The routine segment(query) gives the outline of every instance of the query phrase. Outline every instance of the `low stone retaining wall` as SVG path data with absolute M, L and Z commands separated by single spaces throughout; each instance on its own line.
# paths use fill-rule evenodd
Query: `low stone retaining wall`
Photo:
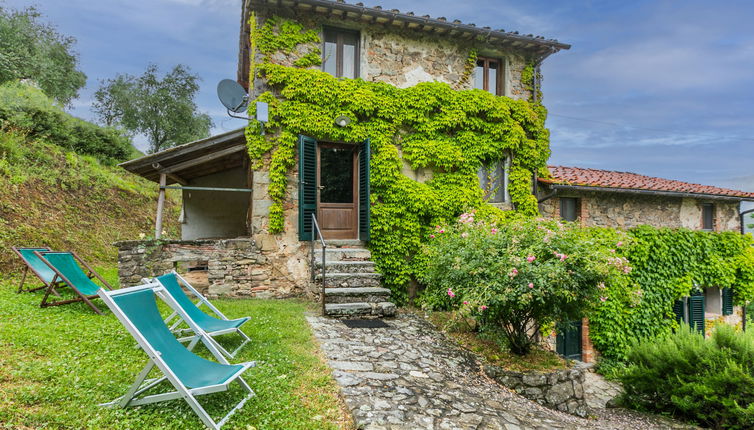
M 275 264 L 262 251 L 254 240 L 245 238 L 239 239 L 181 241 L 175 240 L 124 241 L 113 244 L 119 249 L 119 276 L 122 287 L 137 285 L 142 278 L 158 276 L 172 270 L 185 275 L 190 282 L 201 291 L 211 297 L 238 297 L 279 298 L 303 294 L 303 289 L 279 270 L 275 270 Z
M 487 375 L 506 387 L 513 389 L 520 395 L 550 408 L 565 412 L 582 417 L 587 416 L 587 405 L 585 400 L 584 391 L 585 370 L 576 368 L 560 370 L 546 373 L 540 372 L 517 372 L 503 369 L 497 366 L 485 365 L 484 370 Z

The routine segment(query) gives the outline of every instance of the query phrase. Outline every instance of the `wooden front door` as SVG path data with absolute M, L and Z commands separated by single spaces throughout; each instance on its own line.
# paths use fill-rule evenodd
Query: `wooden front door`
M 317 164 L 318 168 L 317 177 L 317 217 L 324 239 L 358 239 L 358 210 L 357 145 L 321 143 L 317 147 Z

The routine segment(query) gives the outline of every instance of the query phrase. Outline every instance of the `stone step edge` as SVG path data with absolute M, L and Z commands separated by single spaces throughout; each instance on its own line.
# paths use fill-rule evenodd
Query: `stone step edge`
M 341 315 L 341 311 L 345 311 L 349 310 L 353 312 L 345 314 L 356 315 L 360 314 L 374 315 L 372 312 L 373 308 L 373 304 L 377 307 L 381 314 L 387 313 L 387 314 L 392 315 L 395 313 L 396 307 L 392 302 L 379 302 L 371 304 L 364 302 L 353 302 L 351 303 L 335 303 L 325 304 L 325 314 L 328 315 L 336 314 Z
M 390 295 L 391 293 L 390 289 L 379 287 L 354 287 L 334 288 L 327 287 L 325 290 L 325 296 L 332 295 L 346 296 L 349 295 L 371 294 L 378 295 Z

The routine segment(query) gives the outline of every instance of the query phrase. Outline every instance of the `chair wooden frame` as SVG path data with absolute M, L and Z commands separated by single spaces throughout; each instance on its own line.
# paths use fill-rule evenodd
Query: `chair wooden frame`
M 117 295 L 150 289 L 180 316 L 191 328 L 195 334 L 187 348 L 190 352 L 198 342 L 202 342 L 219 363 L 229 365 L 229 363 L 216 347 L 215 341 L 195 323 L 165 289 L 157 282 L 110 291 L 100 290 L 98 294 L 138 343 L 139 347 L 148 355 L 149 360 L 132 385 L 123 396 L 111 402 L 99 405 L 105 407 L 123 407 L 136 406 L 181 398 L 185 400 L 208 428 L 215 430 L 220 430 L 230 417 L 256 394 L 241 376 L 248 369 L 256 366 L 256 362 L 241 363 L 242 368 L 227 379 L 224 383 L 195 388 L 189 388 L 185 386 L 162 358 L 160 352 L 154 349 L 151 345 L 112 298 Z M 229 390 L 230 384 L 236 380 L 248 394 L 220 420 L 216 422 L 199 403 L 196 396 Z M 165 380 L 169 381 L 176 391 L 137 397 Z M 156 366 L 164 376 L 152 379 L 146 379 L 149 373 Z
M 53 251 L 49 247 L 45 246 L 35 247 L 15 247 L 15 246 L 10 249 L 23 261 L 25 266 L 20 283 L 18 288 L 17 293 L 28 292 L 32 292 L 47 288 L 49 287 L 49 284 L 39 272 L 31 266 L 21 252 L 22 249 L 31 250 Z M 30 270 L 44 285 L 33 287 L 23 288 L 27 276 Z M 59 295 L 56 291 L 53 291 L 54 294 Z
M 78 302 L 83 302 L 89 306 L 96 314 L 103 315 L 102 311 L 90 301 L 100 296 L 96 295 L 85 295 L 79 291 L 73 283 L 55 267 L 44 258 L 45 254 L 55 252 L 53 251 L 42 252 L 36 251 L 33 253 L 36 255 L 55 272 L 55 276 L 50 283 L 40 304 L 40 307 L 58 306 Z M 80 266 L 86 269 L 89 273 L 83 272 L 90 279 L 96 278 L 103 283 L 102 289 L 113 290 L 112 286 L 106 281 L 74 252 L 69 252 Z M 47 302 L 51 293 L 56 293 L 55 288 L 68 285 L 78 296 L 77 298 Z

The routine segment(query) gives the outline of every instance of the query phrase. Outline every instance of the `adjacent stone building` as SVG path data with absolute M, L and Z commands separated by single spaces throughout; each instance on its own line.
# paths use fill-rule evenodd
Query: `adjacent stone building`
M 577 222 L 584 226 L 594 226 L 627 229 L 642 225 L 712 231 L 741 231 L 740 205 L 742 201 L 754 201 L 753 193 L 648 176 L 633 173 L 574 167 L 549 166 L 550 177 L 538 179 L 538 197 L 540 212 L 544 217 Z M 742 322 L 742 308 L 732 306 L 731 292 L 713 286 L 705 289 L 703 299 L 705 319 L 737 325 Z M 589 336 L 589 322 L 586 318 L 579 324 L 572 324 L 571 339 L 559 338 L 559 345 L 573 345 L 566 354 L 592 362 L 594 353 Z M 676 311 L 681 319 L 689 321 L 689 307 L 687 299 L 678 301 Z

